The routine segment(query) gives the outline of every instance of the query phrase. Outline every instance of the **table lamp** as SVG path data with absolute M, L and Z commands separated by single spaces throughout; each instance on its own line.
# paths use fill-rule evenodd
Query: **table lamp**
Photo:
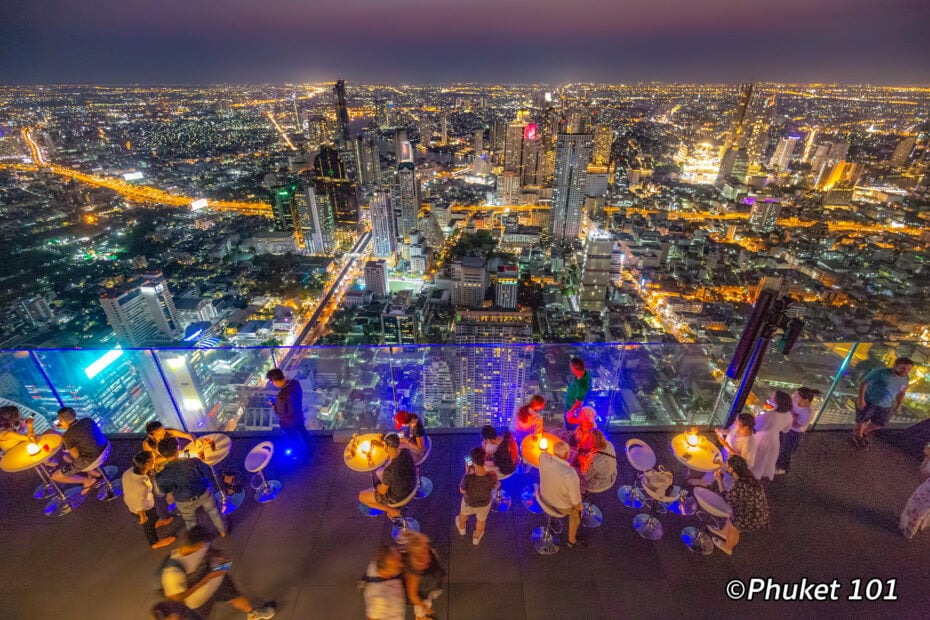
M 370 454 L 371 448 L 371 442 L 368 440 L 364 440 L 360 445 L 360 449 L 362 453 L 366 456 Z
M 548 446 L 548 442 L 547 438 L 543 437 L 542 437 L 539 442 L 539 446 L 542 451 L 543 451 L 547 450 Z
M 31 442 L 27 444 L 26 449 L 27 453 L 31 456 L 37 455 L 41 450 L 40 446 L 35 443 Z

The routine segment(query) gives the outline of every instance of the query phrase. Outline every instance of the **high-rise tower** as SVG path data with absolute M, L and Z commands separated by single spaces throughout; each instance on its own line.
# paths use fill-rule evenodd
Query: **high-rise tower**
M 342 149 L 346 148 L 349 143 L 349 123 L 346 96 L 345 80 L 338 80 L 333 88 L 334 102 L 336 118 L 337 128 L 336 134 L 337 146 Z
M 588 164 L 592 147 L 593 138 L 591 134 L 574 134 L 560 133 L 557 138 L 551 221 L 552 219 L 552 242 L 558 244 L 574 241 L 578 236 L 580 231 Z
M 374 257 L 394 259 L 397 246 L 395 227 L 395 219 L 389 192 L 375 191 L 370 202 L 370 214 L 372 229 L 372 244 Z

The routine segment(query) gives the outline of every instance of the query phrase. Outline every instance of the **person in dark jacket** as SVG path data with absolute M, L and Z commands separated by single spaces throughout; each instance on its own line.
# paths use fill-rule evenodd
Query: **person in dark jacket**
M 279 419 L 279 424 L 286 437 L 285 455 L 298 460 L 303 460 L 308 456 L 310 442 L 305 423 L 303 411 L 303 400 L 302 389 L 298 380 L 286 378 L 282 370 L 278 368 L 273 368 L 267 372 L 266 377 L 279 391 L 276 397 L 269 401 Z

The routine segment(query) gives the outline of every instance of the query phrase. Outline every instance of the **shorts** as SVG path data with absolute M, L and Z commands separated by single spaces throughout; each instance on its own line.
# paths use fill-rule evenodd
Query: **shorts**
M 886 426 L 890 418 L 892 409 L 891 407 L 882 407 L 866 402 L 865 408 L 857 409 L 855 419 L 857 423 L 861 423 L 870 422 L 878 427 L 882 427 Z
M 198 612 L 204 618 L 208 618 L 213 607 L 216 602 L 228 602 L 242 595 L 240 593 L 228 574 L 223 577 L 219 587 L 205 603 L 194 611 Z
M 384 505 L 390 506 L 399 502 L 403 499 L 394 499 L 388 496 L 381 493 L 377 490 L 375 490 L 374 495 L 377 502 Z
M 473 507 L 468 505 L 463 497 L 461 501 L 460 513 L 466 516 L 475 515 L 478 521 L 483 522 L 487 520 L 491 507 L 490 502 L 488 505 L 479 507 Z
M 93 461 L 79 457 L 70 462 L 62 460 L 60 467 L 60 472 L 64 475 L 71 475 L 80 472 L 93 464 Z

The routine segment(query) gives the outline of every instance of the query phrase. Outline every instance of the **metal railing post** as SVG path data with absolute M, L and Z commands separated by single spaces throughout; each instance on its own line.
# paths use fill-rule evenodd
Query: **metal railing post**
M 833 396 L 836 388 L 842 376 L 852 359 L 860 343 L 854 342 L 834 377 L 832 384 L 824 396 L 820 407 L 816 415 L 810 425 L 810 430 L 813 430 L 825 411 L 830 400 Z
M 151 356 L 157 370 L 164 384 L 171 403 L 176 412 L 179 421 L 182 428 L 185 432 L 191 432 L 174 397 L 169 383 L 154 349 L 145 349 Z

